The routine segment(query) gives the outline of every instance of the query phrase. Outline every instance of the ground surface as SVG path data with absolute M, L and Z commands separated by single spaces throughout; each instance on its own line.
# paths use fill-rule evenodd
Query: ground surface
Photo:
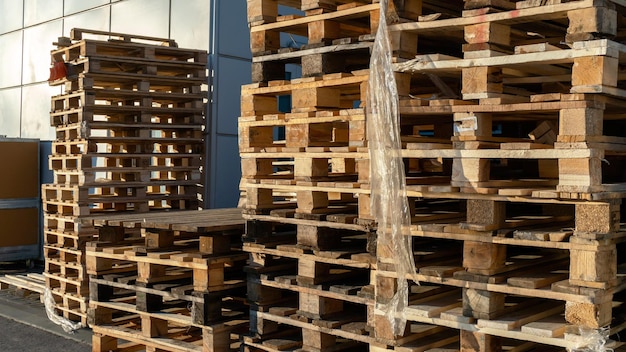
M 0 290 L 0 351 L 5 352 L 91 352 L 91 329 L 82 329 L 71 335 L 64 332 L 61 327 L 54 324 L 47 318 L 44 306 L 40 301 L 37 295 L 24 296 L 15 294 L 14 290 Z M 14 264 L 0 263 L 0 275 L 22 273 L 26 271 L 41 272 L 41 267 L 30 268 Z

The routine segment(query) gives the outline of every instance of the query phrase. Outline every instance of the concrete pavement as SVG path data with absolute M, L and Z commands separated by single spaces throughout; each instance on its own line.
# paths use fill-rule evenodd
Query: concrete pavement
M 38 293 L 27 296 L 17 296 L 13 289 L 0 290 L 0 350 L 4 352 L 17 352 L 21 351 L 38 352 L 91 352 L 91 341 L 92 333 L 90 329 L 84 328 L 73 334 L 65 333 L 61 327 L 51 322 L 46 315 L 44 304 L 40 302 Z M 14 268 L 10 269 L 0 263 L 0 275 L 11 274 Z

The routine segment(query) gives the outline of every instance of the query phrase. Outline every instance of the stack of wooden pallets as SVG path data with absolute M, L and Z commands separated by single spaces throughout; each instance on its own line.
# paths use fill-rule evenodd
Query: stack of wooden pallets
M 376 245 L 376 222 L 370 207 L 370 165 L 364 106 L 367 92 L 369 50 L 377 22 L 378 2 L 248 0 L 248 11 L 253 51 L 253 84 L 242 87 L 242 109 L 239 124 L 242 165 L 242 206 L 247 222 L 244 250 L 249 251 L 248 282 L 251 305 L 251 335 L 243 341 L 247 351 L 305 350 L 440 351 L 564 350 L 599 344 L 624 328 L 623 289 L 621 248 L 626 234 L 621 224 L 621 198 L 625 196 L 623 115 L 625 93 L 619 72 L 626 48 L 620 43 L 626 4 L 621 1 L 515 1 L 499 0 L 433 1 L 388 1 L 397 21 L 390 25 L 397 90 L 400 101 L 400 127 L 411 224 L 402 234 L 411 237 L 417 273 L 409 274 L 409 307 L 401 313 L 408 321 L 406 332 L 396 335 L 380 307 L 397 293 L 396 258 Z M 300 49 L 279 47 L 281 33 L 306 36 L 308 44 Z M 283 77 L 285 63 L 300 63 L 304 77 L 287 81 Z M 291 95 L 291 111 L 278 112 L 277 96 Z M 279 16 L 279 5 L 301 9 L 304 15 Z
M 200 194 L 205 94 L 201 88 L 206 82 L 206 51 L 181 49 L 172 40 L 113 33 L 73 29 L 70 38 L 60 38 L 57 48 L 51 52 L 52 61 L 67 74 L 51 76 L 50 85 L 63 86 L 63 94 L 52 97 L 50 121 L 56 130 L 56 139 L 53 143 L 49 164 L 54 173 L 54 183 L 42 186 L 45 237 L 46 281 L 56 298 L 60 310 L 70 319 L 86 322 L 88 278 L 85 268 L 85 244 L 98 236 L 95 228 L 81 224 L 80 217 L 103 213 L 131 212 L 140 213 L 156 210 L 177 209 L 197 209 L 201 205 Z M 82 35 L 106 36 L 109 40 L 87 39 Z
M 248 331 L 248 307 L 246 303 L 246 278 L 243 268 L 249 256 L 241 250 L 241 239 L 245 224 L 239 209 L 209 209 L 211 210 L 158 212 L 146 214 L 115 214 L 82 218 L 82 223 L 98 228 L 100 236 L 98 241 L 90 242 L 86 250 L 87 261 L 86 268 L 90 278 L 89 324 L 94 332 L 93 351 L 113 351 L 140 350 L 225 352 L 238 350 L 240 336 Z

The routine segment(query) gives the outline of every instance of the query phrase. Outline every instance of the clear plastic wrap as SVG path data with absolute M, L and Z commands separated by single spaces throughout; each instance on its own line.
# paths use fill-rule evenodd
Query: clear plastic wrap
M 405 187 L 406 183 L 401 150 L 399 111 L 399 98 L 392 64 L 391 49 L 386 17 L 388 6 L 388 0 L 381 0 L 380 21 L 371 56 L 367 100 L 367 130 L 370 161 L 371 209 L 378 223 L 377 251 L 379 260 L 394 264 L 398 279 L 396 293 L 390 301 L 376 301 L 376 309 L 384 314 L 389 321 L 395 335 L 403 334 L 406 324 L 405 308 L 408 304 L 408 282 L 405 274 L 416 272 L 412 253 L 411 238 L 402 234 L 403 227 L 410 225 L 410 217 Z
M 608 340 L 609 334 L 609 329 L 594 329 L 579 327 L 580 342 L 578 343 L 578 347 L 570 350 L 572 352 L 613 352 L 614 350 L 606 346 Z
M 44 304 L 47 316 L 54 323 L 61 326 L 65 332 L 69 333 L 73 333 L 83 327 L 80 322 L 73 322 L 57 314 L 55 309 L 56 305 L 53 295 L 49 288 L 46 288 L 44 292 Z

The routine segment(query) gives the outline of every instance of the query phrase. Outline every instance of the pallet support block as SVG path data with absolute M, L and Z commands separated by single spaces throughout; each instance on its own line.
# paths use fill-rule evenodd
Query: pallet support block
M 258 116 L 270 114 L 275 114 L 279 113 L 278 108 L 278 102 L 276 96 L 269 96 L 253 94 L 249 94 L 243 90 L 241 96 L 241 110 L 242 116 Z
M 460 352 L 502 352 L 502 347 L 501 338 L 490 335 L 474 332 L 469 331 L 461 330 L 460 335 Z
M 222 316 L 221 312 L 222 302 L 220 294 L 213 294 L 206 292 L 196 292 L 191 293 L 194 297 L 199 298 L 202 302 L 194 301 L 192 305 L 191 312 L 192 320 L 194 324 L 204 325 L 208 325 L 212 322 L 219 320 Z
M 271 22 L 275 21 L 278 16 L 278 2 L 275 0 L 247 0 L 247 13 L 248 23 L 260 23 Z
M 246 187 L 246 208 L 251 209 L 259 209 L 268 208 L 273 205 L 273 194 L 272 189 L 261 188 L 253 187 Z
M 325 177 L 328 176 L 329 160 L 325 158 L 295 158 L 294 175 L 295 179 L 303 181 L 309 181 L 313 178 Z
M 111 324 L 113 317 L 113 309 L 102 307 L 90 307 L 87 311 L 87 321 L 90 326 L 97 325 Z
M 598 37 L 613 36 L 617 34 L 618 21 L 616 9 L 602 6 L 595 6 L 589 8 L 574 10 L 568 12 L 569 25 L 567 30 L 566 39 L 568 43 L 579 41 L 594 39 Z M 613 7 L 615 6 L 606 1 L 605 4 Z
M 592 86 L 597 85 L 611 87 L 616 87 L 618 82 L 619 62 L 618 58 L 606 56 L 591 56 L 589 57 L 585 57 L 575 58 L 572 70 L 572 86 Z
M 284 62 L 274 62 L 253 62 L 251 68 L 251 76 L 252 82 L 263 82 L 277 80 L 283 80 L 286 74 Z
M 343 55 L 338 55 L 335 53 L 320 53 L 316 54 L 306 55 L 301 58 L 302 72 L 302 77 L 312 77 L 321 76 L 327 73 L 341 72 L 345 71 L 346 65 L 346 57 Z
M 559 135 L 558 140 L 561 142 L 579 142 L 586 141 L 588 137 L 602 136 L 603 134 L 604 109 L 588 108 L 578 108 L 576 109 L 561 109 L 559 115 Z
M 310 225 L 297 225 L 297 244 L 305 248 L 309 248 L 315 250 L 331 250 L 338 247 L 341 241 L 341 234 L 337 231 L 333 231 L 333 229 Z
M 299 308 L 298 313 L 312 319 L 322 319 L 330 315 L 341 313 L 344 307 L 341 300 L 324 297 L 319 296 L 315 294 L 300 292 L 299 297 Z
M 145 239 L 145 244 L 146 248 L 160 248 L 169 247 L 173 246 L 174 242 L 174 235 L 173 231 L 165 230 L 146 230 L 142 231 Z
M 92 351 L 97 352 L 103 352 L 114 351 L 118 349 L 118 339 L 113 337 L 103 335 L 98 333 L 94 333 L 92 337 Z
M 578 233 L 587 233 L 596 235 L 617 232 L 620 230 L 620 210 L 621 200 L 612 201 L 602 204 L 588 204 L 580 203 L 575 205 L 575 231 Z
M 227 329 L 219 327 L 215 327 L 212 329 L 203 329 L 203 351 L 226 352 L 230 351 L 230 331 Z
M 503 78 L 502 69 L 497 67 L 482 67 L 475 67 L 463 68 L 462 73 L 462 93 L 464 99 L 479 99 L 492 97 L 489 95 L 499 95 L 503 93 Z
M 471 241 L 464 241 L 463 256 L 463 265 L 468 272 L 483 275 L 492 275 L 500 271 L 504 267 L 506 259 L 506 245 L 488 243 Z
M 248 220 L 245 224 L 245 238 L 252 239 L 257 239 L 266 238 L 271 236 L 273 230 L 273 226 L 271 222 L 262 221 L 256 220 Z
M 325 43 L 341 37 L 340 23 L 335 21 L 329 20 L 323 20 L 319 21 L 313 21 L 308 23 L 308 43 L 310 44 Z
M 308 191 L 297 191 L 297 203 L 298 205 L 297 212 L 300 213 L 310 214 L 327 209 L 329 204 L 328 193 L 324 192 Z
M 261 148 L 265 147 L 272 146 L 274 142 L 274 131 L 273 127 L 269 126 L 256 126 L 252 127 L 239 125 L 239 149 L 244 150 L 251 148 Z
M 557 187 L 557 191 L 564 192 L 576 192 L 587 193 L 597 191 L 602 185 L 602 160 L 598 158 L 587 158 L 583 159 L 558 159 L 559 173 L 559 183 Z
M 115 226 L 104 226 L 98 229 L 98 241 L 103 242 L 118 243 L 124 240 L 125 235 L 125 231 L 123 227 Z
M 149 293 L 139 289 L 136 293 L 136 306 L 138 311 L 147 312 L 156 312 L 160 311 L 163 307 L 163 298 L 162 296 Z M 135 284 L 139 287 L 147 288 L 151 286 L 145 283 L 138 282 Z
M 417 21 L 419 17 L 423 12 L 423 0 L 393 0 L 389 2 L 389 11 L 393 11 L 399 18 L 412 20 Z
M 201 236 L 199 238 L 199 252 L 206 254 L 222 254 L 230 252 L 231 248 L 231 241 L 230 236 L 225 235 L 221 234 L 215 234 L 217 235 Z
M 301 259 L 298 262 L 298 273 L 297 280 L 298 284 L 306 286 L 315 285 L 319 284 L 322 281 L 327 278 L 330 273 L 330 264 L 313 261 L 309 260 Z
M 397 279 L 392 277 L 388 277 L 380 275 L 376 275 L 375 279 L 376 285 L 375 287 L 376 301 L 383 304 L 387 304 L 391 301 L 398 289 L 397 283 Z
M 141 322 L 142 332 L 143 336 L 148 337 L 158 337 L 167 336 L 168 332 L 168 321 L 166 320 L 155 318 L 151 316 L 145 315 L 141 315 Z
M 204 292 L 209 292 L 214 286 L 220 286 L 224 284 L 224 262 L 214 263 L 209 262 L 205 259 L 199 258 L 194 258 L 194 263 L 202 264 L 206 264 L 209 268 L 193 268 L 193 283 L 195 291 Z
M 375 220 L 375 218 L 372 213 L 371 204 L 371 194 L 362 193 L 358 195 L 358 215 L 360 219 L 367 220 Z
M 391 45 L 391 49 L 395 57 L 408 58 L 408 59 L 413 58 L 417 55 L 418 51 L 418 36 L 416 33 L 400 32 L 392 32 L 390 36 Z
M 338 109 L 341 107 L 341 103 L 340 99 L 341 95 L 339 89 L 326 87 L 314 87 L 312 88 L 308 88 L 294 89 L 292 92 L 292 111 L 313 111 L 319 108 L 334 108 Z
M 617 277 L 617 250 L 614 244 L 611 248 L 592 251 L 574 249 L 570 249 L 570 272 L 569 276 L 570 284 L 580 286 L 600 288 L 607 288 L 613 285 Z M 572 237 L 572 241 L 576 240 Z
M 324 333 L 320 331 L 315 330 L 306 328 L 302 328 L 302 336 L 303 348 L 308 351 L 325 351 L 331 348 L 336 345 L 336 336 Z
M 505 294 L 500 293 L 474 289 L 464 288 L 463 291 L 463 315 L 469 317 L 473 317 L 477 319 L 493 319 L 503 312 L 502 311 L 505 307 Z
M 455 187 L 473 187 L 478 186 L 481 182 L 485 182 L 489 181 L 490 165 L 490 160 L 486 159 L 464 158 L 454 158 L 452 165 L 452 178 L 451 185 Z
M 471 224 L 500 226 L 504 224 L 506 219 L 506 202 L 486 200 L 468 199 L 467 202 L 467 223 Z
M 602 328 L 611 324 L 612 318 L 612 299 L 608 299 L 607 301 L 600 303 L 592 304 L 594 303 L 566 302 L 565 313 L 565 318 L 567 322 L 573 325 L 594 329 Z
M 464 27 L 464 39 L 469 44 L 476 44 L 487 43 L 505 46 L 510 46 L 511 32 L 510 26 L 492 22 L 478 23 L 480 24 L 469 25 Z
M 252 31 L 250 34 L 250 43 L 251 51 L 253 54 L 276 50 L 280 49 L 280 33 L 275 31 Z

